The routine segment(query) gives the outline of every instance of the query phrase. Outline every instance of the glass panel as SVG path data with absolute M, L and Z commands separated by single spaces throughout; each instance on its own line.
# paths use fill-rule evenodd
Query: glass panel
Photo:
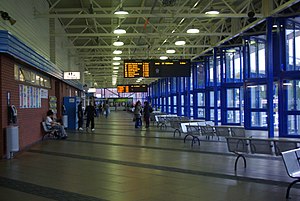
M 174 107 L 174 114 L 177 114 L 177 107 Z
M 177 104 L 177 97 L 175 96 L 173 96 L 173 105 L 176 106 Z
M 239 101 L 240 97 L 239 93 L 239 89 L 235 89 L 237 88 L 233 89 L 227 89 L 227 107 L 236 108 L 240 107 L 239 106 Z
M 240 123 L 240 111 L 238 110 L 228 110 L 227 113 L 227 123 Z
M 210 91 L 210 107 L 214 107 L 214 91 Z
M 210 109 L 210 120 L 212 120 L 213 122 L 214 118 L 214 109 Z
M 299 27 L 295 27 L 297 28 L 295 31 L 296 38 L 295 39 L 295 44 L 298 44 L 296 45 L 295 46 L 295 66 L 296 64 L 295 68 L 296 70 L 300 70 L 300 44 L 299 46 L 300 42 L 300 32 Z
M 192 108 L 193 104 L 193 94 L 190 94 L 190 105 Z
M 204 70 L 204 66 L 202 63 L 198 65 L 197 68 L 197 84 L 198 88 L 204 88 L 205 86 L 205 75 Z
M 259 72 L 259 77 L 264 77 L 265 75 L 266 66 L 265 65 L 265 59 L 266 61 L 265 54 L 266 54 L 265 51 L 265 44 L 261 43 L 259 43 L 258 48 L 259 49 L 258 52 L 258 60 L 259 70 L 258 74 Z
M 241 65 L 243 62 L 242 60 L 243 58 L 240 53 L 241 52 L 236 52 L 234 56 L 234 78 L 240 80 L 241 78 L 242 73 L 241 70 Z
M 210 57 L 209 62 L 209 81 L 212 85 L 214 81 L 213 78 L 213 57 Z
M 250 87 L 251 104 L 251 108 L 265 108 L 267 107 L 266 90 L 266 85 L 256 85 L 252 86 L 248 86 L 249 89 Z
M 286 53 L 288 57 L 287 66 L 287 70 L 294 70 L 294 53 L 293 49 L 294 45 L 293 46 L 294 42 L 294 36 L 293 32 L 294 33 L 292 29 L 286 29 L 286 37 L 287 41 L 286 43 L 287 49 L 287 53 Z
M 194 114 L 193 107 L 190 107 L 190 117 L 194 117 Z
M 205 106 L 205 93 L 198 93 L 198 106 Z
M 284 86 L 287 90 L 287 96 L 288 106 L 288 110 L 293 111 L 295 111 L 300 110 L 300 80 L 294 80 L 292 81 L 285 81 Z
M 191 70 L 190 83 L 190 90 L 193 90 L 193 83 L 194 85 L 193 80 L 193 69 Z
M 185 103 L 184 99 L 184 95 L 181 95 L 181 104 L 183 107 Z
M 257 58 L 256 51 L 256 47 L 254 45 L 250 45 L 250 77 L 257 77 L 255 76 L 257 67 L 256 64 Z M 252 44 L 255 44 L 255 41 L 251 41 Z
M 226 63 L 226 80 L 229 81 L 233 79 L 234 79 L 233 64 L 233 53 L 226 53 L 225 57 Z
M 182 115 L 186 114 L 184 112 L 184 107 L 181 107 L 181 115 Z
M 256 127 L 267 127 L 267 113 L 265 112 L 251 112 L 251 126 Z
M 221 66 L 220 57 L 217 57 L 216 64 L 216 69 L 217 73 L 216 71 L 217 78 L 217 82 L 218 84 L 221 83 L 221 79 L 222 75 L 221 74 Z
M 203 108 L 198 108 L 198 118 L 205 118 L 205 109 Z
M 300 115 L 288 115 L 288 135 L 298 135 L 300 134 L 299 130 L 300 124 Z

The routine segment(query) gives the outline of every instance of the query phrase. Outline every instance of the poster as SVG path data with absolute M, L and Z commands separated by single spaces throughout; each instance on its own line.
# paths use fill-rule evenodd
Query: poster
M 47 95 L 48 98 L 48 90 L 42 89 L 36 87 L 23 85 L 19 85 L 19 96 L 20 108 L 41 108 L 41 101 L 42 95 L 40 94 Z

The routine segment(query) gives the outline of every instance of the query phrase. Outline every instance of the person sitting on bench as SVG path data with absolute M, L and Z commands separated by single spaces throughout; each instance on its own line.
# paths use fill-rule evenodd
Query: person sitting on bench
M 45 122 L 48 129 L 56 129 L 58 132 L 60 140 L 61 139 L 65 139 L 67 138 L 67 134 L 64 128 L 60 123 L 56 122 L 53 120 L 53 116 L 54 114 L 52 110 L 48 110 L 47 115 L 46 121 Z

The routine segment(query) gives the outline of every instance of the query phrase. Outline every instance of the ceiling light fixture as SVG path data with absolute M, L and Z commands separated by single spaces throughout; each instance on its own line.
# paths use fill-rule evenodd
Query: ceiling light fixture
M 127 11 L 123 10 L 122 6 L 120 9 L 114 12 L 114 14 L 119 15 L 125 15 L 129 14 Z
M 122 54 L 122 50 L 115 50 L 114 49 L 113 54 L 118 54 L 116 55 Z
M 175 45 L 180 46 L 185 45 L 187 43 L 184 41 L 177 41 L 176 40 Z
M 123 46 L 124 44 L 124 42 L 120 41 L 116 41 L 112 44 L 115 46 Z
M 165 51 L 167 52 L 166 53 L 170 54 L 174 54 L 176 51 L 173 49 L 169 49 Z
M 113 65 L 118 66 L 116 65 L 120 65 L 120 62 L 113 62 Z
M 195 28 L 191 28 L 186 31 L 188 32 L 186 33 L 193 34 L 199 33 L 199 29 Z
M 160 60 L 165 60 L 169 58 L 166 56 L 160 56 Z
M 114 66 L 113 68 L 114 70 L 118 70 L 120 68 L 118 66 Z
M 126 30 L 119 28 L 118 28 L 114 30 L 114 34 L 126 34 Z
M 219 14 L 219 11 L 216 10 L 212 8 L 208 11 L 204 13 L 208 15 L 215 15 Z
M 114 57 L 113 60 L 116 61 L 117 61 L 121 60 L 121 57 Z

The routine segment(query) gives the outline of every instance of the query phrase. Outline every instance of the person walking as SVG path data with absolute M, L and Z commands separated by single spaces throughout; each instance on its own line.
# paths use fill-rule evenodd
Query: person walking
M 146 126 L 144 127 L 149 128 L 150 122 L 150 115 L 153 111 L 152 107 L 148 104 L 150 103 L 146 101 L 144 103 L 143 116 L 144 114 L 144 120 L 146 124 Z
M 94 118 L 96 114 L 96 110 L 94 104 L 93 100 L 92 102 L 91 100 L 90 103 L 86 108 L 84 114 L 87 115 L 86 130 L 88 133 L 89 126 L 91 121 L 91 131 L 92 131 L 96 130 L 94 128 Z
M 78 118 L 78 130 L 83 130 L 82 125 L 83 127 L 83 112 L 82 105 L 82 101 L 80 101 L 80 104 L 79 102 L 77 110 Z
M 107 118 L 109 114 L 110 110 L 108 101 L 106 101 L 104 105 L 105 118 L 106 117 Z
M 135 123 L 135 128 L 138 128 L 142 126 L 141 114 L 142 110 L 141 102 L 139 101 L 137 101 L 135 105 L 134 113 Z

